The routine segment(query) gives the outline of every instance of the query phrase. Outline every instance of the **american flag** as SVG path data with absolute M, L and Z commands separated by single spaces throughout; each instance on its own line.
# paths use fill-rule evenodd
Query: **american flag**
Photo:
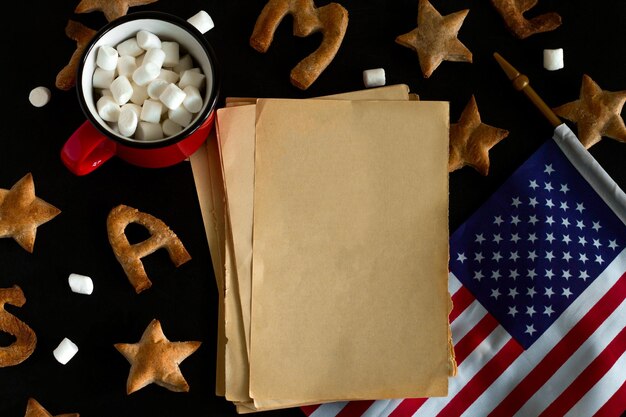
M 620 416 L 626 408 L 626 197 L 564 124 L 556 130 L 554 139 L 546 142 L 451 236 L 449 286 L 454 305 L 450 319 L 459 375 L 450 379 L 449 396 L 440 398 L 339 402 L 301 408 L 308 417 L 509 416 Z

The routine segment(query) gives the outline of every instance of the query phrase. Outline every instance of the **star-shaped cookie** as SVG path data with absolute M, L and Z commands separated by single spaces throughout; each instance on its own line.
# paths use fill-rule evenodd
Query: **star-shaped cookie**
M 29 398 L 28 400 L 26 412 L 25 417 L 53 417 L 48 411 L 43 408 L 43 406 L 33 398 Z M 79 413 L 69 413 L 65 414 L 60 414 L 55 417 L 79 417 Z
M 534 34 L 551 31 L 557 28 L 561 25 L 562 20 L 560 15 L 554 12 L 542 14 L 534 17 L 530 19 L 526 19 L 523 14 L 536 6 L 538 0 L 491 0 L 492 5 L 499 13 L 503 19 L 506 27 L 513 35 L 519 39 L 524 39 Z
M 584 74 L 579 99 L 562 105 L 553 109 L 556 114 L 575 123 L 578 131 L 578 137 L 583 146 L 587 149 L 599 142 L 605 136 L 626 143 L 626 127 L 621 116 L 622 109 L 626 100 L 626 90 L 615 92 L 602 90 L 596 82 L 589 76 Z
M 197 341 L 177 342 L 170 342 L 163 333 L 160 322 L 154 318 L 147 327 L 138 343 L 132 344 L 118 343 L 113 346 L 129 361 L 131 367 L 127 382 L 127 394 L 130 394 L 152 383 L 159 385 L 175 392 L 189 392 L 189 386 L 184 378 L 178 365 L 199 348 L 201 342 Z
M 489 158 L 489 150 L 509 134 L 507 130 L 498 128 L 482 123 L 475 98 L 473 95 L 462 113 L 458 123 L 451 124 L 450 133 L 449 173 L 467 165 L 471 166 L 484 176 L 488 175 L 490 163 Z
M 472 54 L 466 46 L 458 40 L 457 35 L 470 9 L 467 9 L 443 16 L 434 8 L 428 0 L 420 0 L 418 10 L 418 23 L 417 28 L 405 34 L 398 36 L 395 41 L 402 46 L 413 49 L 417 52 L 421 69 L 425 78 L 429 77 L 443 61 L 472 62 Z
M 22 247 L 29 252 L 33 253 L 37 227 L 47 222 L 59 214 L 60 210 L 41 199 L 35 196 L 35 191 L 32 173 L 28 173 L 14 185 L 10 190 L 0 189 L 0 238 L 11 237 Z
M 69 20 L 66 26 L 65 31 L 66 35 L 71 39 L 76 41 L 76 48 L 71 57 L 68 63 L 57 75 L 55 83 L 56 87 L 66 91 L 75 86 L 76 80 L 76 74 L 79 61 L 85 48 L 96 32 L 80 23 L 73 20 Z
M 141 6 L 156 2 L 158 0 L 81 0 L 75 9 L 75 13 L 87 13 L 95 11 L 102 11 L 109 22 L 117 18 L 127 14 L 129 7 Z

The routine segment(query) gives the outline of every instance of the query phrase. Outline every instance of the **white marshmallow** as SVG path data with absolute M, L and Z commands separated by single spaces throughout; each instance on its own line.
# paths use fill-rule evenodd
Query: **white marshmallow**
M 153 123 L 159 123 L 160 121 L 163 104 L 160 102 L 152 99 L 148 99 L 144 101 L 141 112 L 140 117 L 142 121 Z
M 122 111 L 125 109 L 129 109 L 133 111 L 137 116 L 137 118 L 139 118 L 141 113 L 142 107 L 142 106 L 132 103 L 128 103 L 121 106 L 120 111 Z
M 172 67 L 178 64 L 179 60 L 179 54 L 180 48 L 179 43 L 172 41 L 170 42 L 165 40 L 162 44 L 162 50 L 165 54 L 165 58 L 162 66 L 168 67 Z
M 187 95 L 183 101 L 183 105 L 188 111 L 192 113 L 196 113 L 200 111 L 203 104 L 203 100 L 201 95 L 198 89 L 191 85 L 187 85 L 182 91 Z
M 140 66 L 133 72 L 132 79 L 136 84 L 141 86 L 146 85 L 151 81 L 155 79 L 159 74 L 161 67 L 152 62 L 145 62 Z
M 161 125 L 159 123 L 139 122 L 135 134 L 135 138 L 141 140 L 155 140 L 164 138 Z
M 177 134 L 182 131 L 183 127 L 177 123 L 170 119 L 165 119 L 162 124 L 162 128 L 163 132 L 166 137 L 173 136 Z
M 133 92 L 133 89 L 131 84 L 127 77 L 122 75 L 118 77 L 112 82 L 110 87 L 111 93 L 114 99 L 118 105 L 122 105 L 128 102 L 132 96 Z
M 564 68 L 563 48 L 557 49 L 544 49 L 543 54 L 543 65 L 546 70 L 553 71 L 558 70 Z
M 185 54 L 184 56 L 179 58 L 179 63 L 176 65 L 171 69 L 177 73 L 181 74 L 185 71 L 190 69 L 193 68 L 193 61 L 190 55 L 189 54 Z
M 171 83 L 165 80 L 157 78 L 149 83 L 147 87 L 147 91 L 150 98 L 157 100 L 159 99 L 160 94 L 164 91 L 167 86 L 171 84 Z
M 54 348 L 53 354 L 56 360 L 60 363 L 64 365 L 68 363 L 74 356 L 78 351 L 78 347 L 72 341 L 65 337 L 61 342 L 55 350 Z
M 185 92 L 178 87 L 174 84 L 169 84 L 159 96 L 159 100 L 169 108 L 170 110 L 178 108 L 183 102 L 186 96 Z
M 145 57 L 145 51 L 142 51 L 142 53 L 136 57 L 136 63 L 137 67 L 141 66 Z
M 120 111 L 120 114 L 118 120 L 118 128 L 120 134 L 126 137 L 131 137 L 135 132 L 139 121 L 139 117 L 136 111 L 132 107 L 128 107 L 125 104 Z M 129 106 L 135 106 L 133 103 Z
M 110 86 L 115 76 L 115 70 L 105 70 L 101 68 L 97 67 L 94 72 L 92 79 L 92 86 L 95 88 L 99 88 L 108 89 Z
M 200 90 L 206 77 L 201 73 L 199 69 L 192 68 L 183 72 L 180 79 L 179 84 L 179 88 L 183 89 L 190 84 Z
M 163 65 L 166 58 L 166 52 L 162 49 L 157 48 L 153 48 L 146 51 L 144 59 L 142 65 L 144 65 L 149 62 L 150 62 L 158 66 L 159 71 Z
M 145 30 L 140 30 L 136 36 L 137 43 L 142 49 L 147 50 L 153 48 L 161 48 L 161 42 L 160 38 L 156 35 L 152 33 Z
M 147 92 L 147 85 L 140 86 L 133 82 L 131 82 L 131 84 L 133 88 L 133 94 L 130 99 L 131 102 L 137 105 L 141 106 L 146 99 L 150 97 L 149 96 Z
M 32 105 L 36 107 L 42 107 L 47 104 L 50 100 L 51 96 L 51 92 L 48 88 L 43 86 L 39 86 L 31 90 L 29 94 L 29 100 Z
M 168 111 L 168 118 L 180 125 L 184 127 L 188 126 L 191 122 L 193 115 L 182 106 L 178 107 L 178 108 Z
M 375 69 L 370 69 L 363 71 L 363 80 L 365 87 L 369 88 L 372 87 L 384 86 L 386 82 L 385 74 L 385 70 L 382 68 Z
M 117 65 L 118 53 L 115 49 L 108 45 L 103 45 L 98 48 L 97 56 L 96 61 L 97 66 L 105 70 L 115 70 Z
M 180 78 L 178 73 L 167 69 L 161 69 L 160 73 L 159 74 L 158 79 L 162 79 L 170 83 L 174 83 L 178 82 L 179 78 Z
M 71 273 L 68 278 L 68 282 L 70 287 L 72 291 L 76 293 L 88 295 L 92 294 L 93 290 L 93 283 L 90 277 L 78 274 Z
M 206 11 L 202 10 L 196 14 L 188 19 L 186 20 L 199 30 L 203 34 L 210 30 L 214 27 L 214 23 L 212 19 Z
M 117 67 L 117 71 L 118 75 L 123 75 L 130 78 L 135 70 L 137 69 L 136 58 L 129 55 L 125 55 L 118 58 Z
M 137 57 L 145 52 L 138 44 L 136 38 L 132 37 L 118 44 L 116 48 L 119 55 L 122 56 L 130 56 Z
M 110 96 L 102 96 L 96 103 L 96 108 L 99 116 L 104 120 L 108 122 L 117 122 L 118 118 L 119 118 L 120 108 L 114 99 Z

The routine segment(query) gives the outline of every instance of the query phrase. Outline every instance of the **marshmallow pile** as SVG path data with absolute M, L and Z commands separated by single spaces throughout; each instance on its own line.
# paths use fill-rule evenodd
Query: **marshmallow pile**
M 156 140 L 175 135 L 188 126 L 203 106 L 203 95 L 205 76 L 189 54 L 184 51 L 177 42 L 161 40 L 157 35 L 142 29 L 135 36 L 125 40 L 116 46 L 102 45 L 97 51 L 96 68 L 93 74 L 92 84 L 96 94 L 96 108 L 99 115 L 113 130 L 126 137 L 141 140 Z

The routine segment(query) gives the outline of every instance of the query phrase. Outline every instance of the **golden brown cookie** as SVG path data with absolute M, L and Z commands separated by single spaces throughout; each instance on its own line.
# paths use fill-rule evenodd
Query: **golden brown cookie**
M 76 48 L 71 57 L 69 62 L 57 75 L 55 83 L 56 87 L 61 90 L 69 90 L 75 86 L 77 69 L 80 59 L 85 48 L 96 32 L 96 31 L 87 27 L 80 23 L 73 20 L 69 20 L 64 31 L 68 37 L 76 42 Z
M 589 76 L 584 74 L 578 100 L 561 105 L 553 110 L 558 115 L 577 124 L 577 135 L 583 146 L 587 149 L 599 142 L 605 136 L 626 143 L 626 127 L 621 116 L 622 109 L 626 100 L 626 90 L 615 92 L 602 90 L 596 82 Z
M 43 200 L 35 196 L 35 190 L 32 173 L 28 173 L 14 185 L 10 190 L 0 189 L 0 238 L 11 237 L 22 247 L 29 252 L 33 252 L 36 235 L 37 227 L 47 222 L 59 214 L 61 211 Z
M 15 285 L 11 288 L 0 288 L 0 331 L 13 335 L 16 339 L 10 346 L 0 346 L 0 367 L 4 367 L 16 365 L 24 361 L 32 354 L 35 349 L 37 341 L 36 335 L 31 328 L 4 309 L 5 304 L 21 307 L 25 304 L 26 299 L 20 287 Z
M 53 417 L 48 411 L 43 408 L 43 406 L 33 398 L 29 398 L 26 411 L 25 417 Z M 69 413 L 65 414 L 61 414 L 54 417 L 79 417 L 79 413 Z
M 160 248 L 165 248 L 168 252 L 170 258 L 177 267 L 190 260 L 191 258 L 180 240 L 172 230 L 161 220 L 151 215 L 125 205 L 119 205 L 111 210 L 107 219 L 108 238 L 117 259 L 122 266 L 130 282 L 138 293 L 149 288 L 152 284 L 147 275 L 142 263 L 141 258 L 153 253 Z M 142 225 L 150 232 L 151 236 L 144 241 L 131 245 L 125 234 L 125 230 L 129 223 L 136 223 Z
M 254 49 L 262 53 L 266 52 L 271 44 L 276 30 L 283 18 L 288 14 L 293 16 L 293 35 L 300 37 L 305 37 L 317 32 L 322 32 L 323 38 L 320 47 L 296 65 L 291 72 L 291 84 L 303 90 L 307 89 L 329 65 L 334 58 L 341 44 L 347 29 L 348 21 L 348 11 L 338 3 L 332 3 L 316 9 L 313 0 L 269 0 L 263 9 L 256 22 L 249 42 Z
M 562 22 L 561 16 L 556 13 L 547 13 L 528 19 L 524 18 L 524 13 L 536 6 L 538 0 L 491 0 L 492 4 L 504 20 L 505 25 L 512 34 L 519 39 L 524 39 L 534 34 L 551 31 L 559 27 Z
M 417 28 L 396 38 L 396 43 L 416 51 L 419 59 L 419 63 L 424 77 L 428 78 L 438 67 L 443 61 L 472 62 L 472 54 L 466 46 L 458 40 L 457 35 L 470 9 L 463 10 L 444 16 L 437 11 L 428 0 L 419 0 Z
M 117 18 L 127 14 L 129 7 L 142 6 L 156 2 L 158 0 L 81 0 L 75 9 L 75 13 L 87 13 L 95 11 L 102 11 L 109 22 Z
M 150 384 L 154 383 L 174 392 L 189 392 L 189 386 L 178 365 L 185 359 L 197 350 L 202 343 L 198 341 L 170 342 L 164 335 L 160 322 L 154 318 L 147 327 L 138 343 L 132 344 L 120 343 L 113 345 L 130 363 L 131 367 L 127 381 L 127 394 L 130 394 Z
M 482 123 L 475 98 L 473 95 L 462 113 L 458 123 L 451 124 L 450 133 L 449 173 L 467 165 L 471 166 L 484 176 L 488 175 L 490 163 L 489 158 L 489 150 L 509 134 L 507 130 L 498 128 Z

